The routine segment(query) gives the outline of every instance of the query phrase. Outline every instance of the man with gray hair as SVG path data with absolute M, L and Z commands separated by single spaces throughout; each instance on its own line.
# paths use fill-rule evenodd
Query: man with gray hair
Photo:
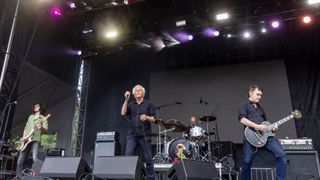
M 151 102 L 144 99 L 145 93 L 145 88 L 138 84 L 132 89 L 132 93 L 134 96 L 135 100 L 129 103 L 130 95 L 131 95 L 130 91 L 126 91 L 124 95 L 125 96 L 125 100 L 122 106 L 121 111 L 121 116 L 127 116 L 130 120 L 130 128 L 127 135 L 126 140 L 127 140 L 126 145 L 125 155 L 127 156 L 134 155 L 136 149 L 139 147 L 141 151 L 142 157 L 143 162 L 146 163 L 146 171 L 148 180 L 155 180 L 153 161 L 152 163 L 151 142 L 151 123 L 155 123 L 155 108 Z

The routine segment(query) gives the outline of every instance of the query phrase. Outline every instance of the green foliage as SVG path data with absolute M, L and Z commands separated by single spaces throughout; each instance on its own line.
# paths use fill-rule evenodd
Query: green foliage
M 57 133 L 55 132 L 56 133 L 48 134 L 42 134 L 41 137 L 41 144 L 45 150 L 51 148 L 55 148 L 56 146 Z

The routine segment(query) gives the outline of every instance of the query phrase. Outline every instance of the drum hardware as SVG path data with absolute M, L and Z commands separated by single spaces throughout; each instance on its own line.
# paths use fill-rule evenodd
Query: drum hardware
M 157 120 L 156 123 L 160 126 L 158 134 L 157 151 L 158 152 L 153 158 L 153 160 L 157 163 L 166 163 L 172 160 L 170 156 L 167 152 L 163 152 L 161 148 L 161 138 L 159 137 L 163 136 L 164 140 L 164 146 L 168 146 L 167 135 L 165 135 L 169 132 L 180 132 L 185 131 L 186 128 L 184 124 L 179 121 L 175 119 L 171 119 L 169 120 Z M 164 127 L 165 129 L 166 130 L 161 131 L 161 127 Z M 166 149 L 166 147 L 163 148 Z
M 155 122 L 158 126 L 157 146 L 156 147 L 157 154 L 153 157 L 153 161 L 156 163 L 164 163 L 168 161 L 168 159 L 167 155 L 162 152 L 161 143 L 161 136 L 162 132 L 161 127 L 164 126 L 164 122 L 166 121 L 161 120 L 161 117 L 160 112 L 161 108 L 167 107 L 173 105 L 180 105 L 183 103 L 179 102 L 175 102 L 173 103 L 169 103 L 156 107 L 157 114 L 156 118 L 157 120 Z M 164 135 L 163 133 L 164 138 L 164 142 L 165 144 L 167 140 L 166 133 L 167 131 L 164 131 Z M 165 129 L 169 129 L 171 128 L 167 128 Z

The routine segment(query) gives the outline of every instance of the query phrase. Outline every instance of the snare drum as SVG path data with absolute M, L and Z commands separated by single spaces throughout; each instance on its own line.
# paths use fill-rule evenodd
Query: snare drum
M 194 127 L 190 129 L 190 136 L 191 140 L 195 141 L 196 140 L 201 140 L 201 139 L 205 138 L 205 131 L 203 130 L 204 129 L 198 126 L 194 126 Z

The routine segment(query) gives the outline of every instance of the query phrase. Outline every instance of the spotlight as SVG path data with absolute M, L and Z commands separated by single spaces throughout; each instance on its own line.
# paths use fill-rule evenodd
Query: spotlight
M 227 37 L 230 38 L 232 37 L 232 34 L 228 33 L 230 34 L 227 34 Z
M 303 23 L 307 24 L 311 23 L 311 19 L 312 20 L 310 16 L 304 16 L 303 19 Z
M 193 40 L 193 35 L 188 35 L 188 40 Z
M 320 3 L 320 0 L 308 0 L 308 4 L 311 4 L 309 5 L 314 4 Z
M 218 31 L 214 31 L 214 36 L 217 36 L 215 37 L 219 36 L 220 32 Z
M 227 13 L 220 13 L 222 14 L 218 14 L 217 13 L 216 18 L 218 21 L 225 20 L 229 18 L 229 14 Z
M 278 28 L 280 25 L 279 21 L 273 21 L 271 24 L 273 28 Z
M 186 25 L 186 20 L 180 20 L 182 21 L 177 21 L 176 23 L 176 27 L 181 27 Z
M 70 2 L 69 5 L 69 6 L 71 9 L 75 9 L 76 8 L 76 4 L 74 2 Z
M 108 31 L 105 36 L 108 38 L 114 38 L 119 34 L 115 31 Z
M 263 27 L 263 29 L 262 27 L 260 31 L 262 32 L 260 33 L 266 33 L 267 31 L 267 29 Z
M 243 33 L 243 37 L 246 39 L 252 38 L 250 37 L 252 36 L 250 32 L 246 31 Z
M 57 7 L 55 7 L 51 9 L 51 12 L 53 16 L 61 16 L 62 14 L 61 9 Z
M 80 50 L 78 50 L 77 53 L 77 55 L 81 56 L 82 55 L 82 51 Z

